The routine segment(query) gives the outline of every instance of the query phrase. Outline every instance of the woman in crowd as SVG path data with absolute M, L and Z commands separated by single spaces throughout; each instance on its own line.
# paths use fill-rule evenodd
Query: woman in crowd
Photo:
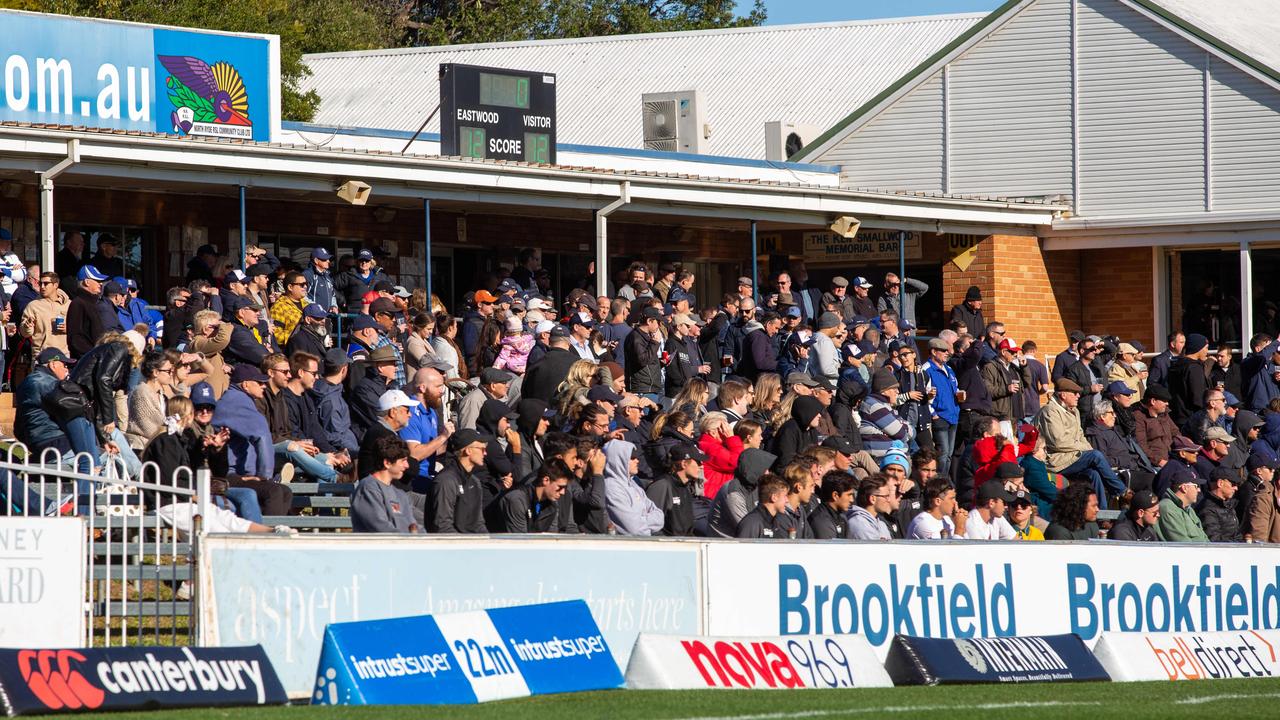
M 140 452 L 152 438 L 160 434 L 165 426 L 166 402 L 174 382 L 176 367 L 164 351 L 152 351 L 147 353 L 141 365 L 142 381 L 129 395 L 128 403 L 129 421 L 125 435 L 131 448 Z
M 449 368 L 446 373 L 446 380 L 459 379 L 465 380 L 469 378 L 468 368 L 461 350 L 457 343 L 458 325 L 457 320 L 452 316 L 446 313 L 440 313 L 435 316 L 436 333 L 432 338 L 432 347 L 443 362 L 447 364 Z
M 406 336 L 405 347 L 406 372 L 410 374 L 420 368 L 429 366 L 436 362 L 438 357 L 431 341 L 435 331 L 435 321 L 432 316 L 424 312 L 419 312 L 412 317 L 409 331 Z
M 705 414 L 699 423 L 698 447 L 708 458 L 703 464 L 704 487 L 703 494 L 710 498 L 714 498 L 720 487 L 731 480 L 739 457 L 744 448 L 743 440 L 731 430 L 726 416 L 719 412 L 710 412 Z

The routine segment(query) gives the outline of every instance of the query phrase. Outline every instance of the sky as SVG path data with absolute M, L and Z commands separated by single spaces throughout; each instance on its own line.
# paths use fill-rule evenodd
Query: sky
M 897 17 L 948 13 L 990 11 L 1001 5 L 1001 0 L 764 0 L 769 19 L 766 24 L 771 25 Z M 747 12 L 752 4 L 752 0 L 738 0 L 739 12 Z

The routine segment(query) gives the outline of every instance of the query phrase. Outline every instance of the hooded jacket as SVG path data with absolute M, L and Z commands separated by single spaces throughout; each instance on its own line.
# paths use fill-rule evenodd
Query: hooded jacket
M 43 403 L 44 398 L 53 392 L 59 381 L 46 366 L 38 366 L 18 385 L 16 393 L 15 437 L 26 445 L 35 455 L 47 447 L 58 445 L 70 446 L 67 436 L 45 409 Z
M 641 464 L 641 472 L 645 473 L 647 462 L 648 474 L 655 477 L 665 472 L 669 465 L 668 456 L 671 450 L 681 443 L 692 445 L 697 445 L 694 439 L 669 424 L 665 426 L 657 439 L 647 442 L 643 447 L 644 458 Z
M 238 387 L 232 385 L 217 404 L 212 422 L 215 426 L 226 427 L 232 431 L 228 447 L 228 457 L 232 472 L 238 475 L 252 475 L 267 481 L 273 477 L 275 460 L 272 439 L 267 420 L 258 410 L 252 398 Z
M 661 531 L 665 525 L 662 511 L 658 509 L 631 476 L 629 465 L 635 446 L 631 443 L 621 440 L 612 440 L 604 446 L 606 461 L 604 474 L 606 509 L 610 520 L 620 535 L 651 536 Z
M 808 447 L 817 443 L 817 432 L 810 425 L 822 410 L 822 405 L 815 397 L 801 396 L 795 399 L 791 411 L 791 418 L 780 427 L 772 442 L 771 448 L 776 457 L 774 468 L 779 471 L 792 461 L 795 456 Z
M 737 537 L 738 524 L 758 502 L 756 489 L 760 479 L 774 463 L 777 457 L 771 453 L 758 449 L 751 448 L 743 451 L 739 458 L 733 479 L 720 488 L 709 512 L 708 525 L 711 535 L 721 537 Z
M 839 435 L 850 441 L 856 450 L 863 450 L 860 428 L 861 417 L 856 411 L 869 390 L 864 383 L 853 377 L 844 377 L 838 382 L 834 400 L 827 411 Z
M 1192 506 L 1186 505 L 1174 494 L 1173 487 L 1165 490 L 1160 504 L 1161 514 L 1155 526 L 1156 535 L 1164 542 L 1210 542 L 1199 517 Z
M 327 440 L 331 446 L 347 449 L 352 456 L 358 454 L 359 444 L 352 430 L 351 419 L 349 408 L 342 394 L 342 386 L 330 383 L 322 377 L 317 379 L 315 385 L 309 392 L 314 398 L 318 415 Z
M 515 422 L 515 427 L 521 438 L 521 454 L 515 481 L 522 482 L 529 480 L 531 476 L 540 470 L 544 462 L 544 458 L 536 432 L 545 412 L 549 406 L 547 402 L 539 399 L 524 398 L 517 405 L 518 418 Z
M 848 518 L 848 539 L 863 540 L 888 540 L 893 538 L 889 528 L 885 522 L 877 516 L 873 515 L 864 508 L 856 506 L 849 509 Z
M 498 429 L 501 419 L 508 416 L 512 411 L 503 401 L 490 399 L 483 403 L 476 424 L 476 430 L 487 439 L 487 451 L 484 466 L 476 469 L 476 474 L 480 478 L 485 494 L 485 503 L 486 507 L 495 501 L 504 491 L 502 478 L 507 475 L 514 475 L 519 468 L 521 459 L 520 454 L 513 453 L 511 448 L 499 440 L 502 436 Z

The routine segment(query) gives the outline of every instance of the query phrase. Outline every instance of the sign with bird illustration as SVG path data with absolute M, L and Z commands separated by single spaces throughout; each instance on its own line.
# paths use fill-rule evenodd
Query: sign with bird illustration
M 157 59 L 170 74 L 166 81 L 168 97 L 174 108 L 170 114 L 170 121 L 175 132 L 186 135 L 202 135 L 251 139 L 253 125 L 248 116 L 249 103 L 244 82 L 236 68 L 226 62 L 219 61 L 211 65 L 196 57 L 162 55 Z

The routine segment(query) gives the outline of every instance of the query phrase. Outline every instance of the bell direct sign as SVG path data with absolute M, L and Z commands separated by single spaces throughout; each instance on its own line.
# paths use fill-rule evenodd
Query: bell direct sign
M 278 131 L 280 98 L 278 37 L 261 35 L 242 35 L 13 11 L 0 11 L 0 25 L 5 31 L 0 48 L 0 120 L 58 124 L 262 141 L 270 141 Z
M 775 689 L 887 687 L 893 685 L 865 638 L 856 635 L 801 638 L 767 637 L 741 638 L 643 635 L 637 640 L 626 674 L 627 687 L 633 689 L 704 689 L 708 688 Z
M 796 635 L 863 634 L 883 658 L 894 634 L 944 639 L 1076 634 L 1091 645 L 1102 633 L 1212 633 L 1280 629 L 1280 547 L 1137 547 L 1097 543 L 1039 545 L 1007 544 L 994 557 L 983 544 L 959 543 L 813 544 L 802 554 L 768 547 L 710 543 L 707 547 L 708 632 L 713 635 Z
M 39 714 L 60 711 L 265 705 L 286 704 L 286 694 L 261 646 L 240 648 L 139 647 L 106 649 L 0 649 L 0 694 L 10 715 Z
M 1250 630 L 1230 633 L 1106 633 L 1098 641 L 1093 652 L 1116 681 L 1187 680 L 1275 677 L 1280 675 L 1280 632 Z
M 0 521 L 0 626 L 0 647 L 66 647 L 80 645 L 84 640 L 83 590 L 85 583 L 85 522 L 78 518 L 4 517 Z
M 620 687 L 622 676 L 587 605 L 582 600 L 445 615 L 335 624 L 328 626 L 311 703 L 335 705 L 460 704 L 544 694 Z

